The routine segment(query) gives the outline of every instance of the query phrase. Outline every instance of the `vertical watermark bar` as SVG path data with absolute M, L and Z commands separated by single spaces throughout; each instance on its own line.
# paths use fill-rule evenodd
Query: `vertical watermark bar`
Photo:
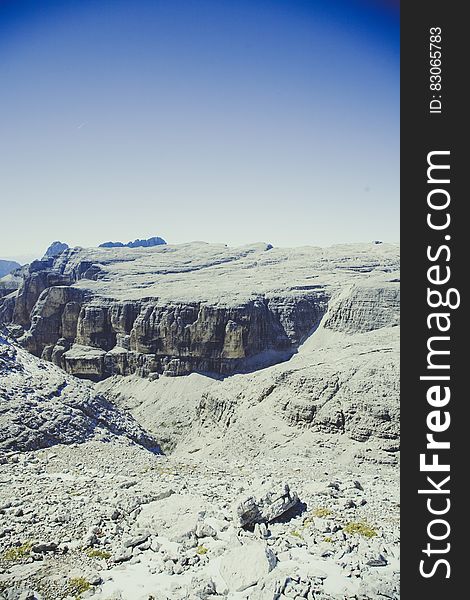
M 402 596 L 403 600 L 459 598 L 466 587 L 466 556 L 460 549 L 470 530 L 463 507 L 468 505 L 465 464 L 469 454 L 468 403 L 465 379 L 467 358 L 466 339 L 470 332 L 465 313 L 468 293 L 466 260 L 470 254 L 466 240 L 469 236 L 465 219 L 468 193 L 464 191 L 467 152 L 464 139 L 469 129 L 464 94 L 465 60 L 469 53 L 466 47 L 465 20 L 462 7 L 455 3 L 445 3 L 431 0 L 423 4 L 405 3 L 401 10 L 401 219 L 402 276 L 401 349 L 402 463 L 401 496 Z

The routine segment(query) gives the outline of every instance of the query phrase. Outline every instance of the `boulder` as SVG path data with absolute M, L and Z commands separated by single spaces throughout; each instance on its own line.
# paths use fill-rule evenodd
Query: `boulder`
M 220 565 L 220 573 L 230 591 L 235 592 L 240 592 L 245 590 L 250 587 L 255 585 L 267 575 L 276 566 L 276 559 L 273 553 L 264 542 L 251 541 L 241 546 L 234 549 L 223 555 Z
M 296 492 L 291 492 L 288 484 L 284 483 L 279 486 L 272 489 L 257 499 L 256 497 L 252 496 L 237 502 L 235 511 L 237 524 L 241 527 L 253 527 L 257 523 L 268 523 L 280 517 L 300 502 Z

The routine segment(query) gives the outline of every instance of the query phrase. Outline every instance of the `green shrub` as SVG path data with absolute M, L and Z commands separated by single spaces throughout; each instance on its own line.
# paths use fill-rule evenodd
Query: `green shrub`
M 325 518 L 331 515 L 332 511 L 329 509 L 325 507 L 318 507 L 312 511 L 313 516 L 316 517 L 321 518 Z
M 332 511 L 330 509 L 323 507 L 319 507 L 310 511 L 308 516 L 303 520 L 302 528 L 305 529 L 311 527 L 314 523 L 314 517 L 321 518 L 325 518 L 332 515 Z

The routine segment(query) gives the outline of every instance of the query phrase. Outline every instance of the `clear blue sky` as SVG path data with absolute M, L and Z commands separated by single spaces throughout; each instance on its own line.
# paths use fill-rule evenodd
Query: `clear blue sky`
M 103 241 L 160 235 L 172 243 L 200 240 L 237 244 L 264 241 L 281 246 L 398 239 L 399 201 L 399 12 L 398 3 L 382 0 L 79 0 L 0 1 L 0 257 L 41 254 L 52 240 L 59 239 L 74 245 L 96 245 Z

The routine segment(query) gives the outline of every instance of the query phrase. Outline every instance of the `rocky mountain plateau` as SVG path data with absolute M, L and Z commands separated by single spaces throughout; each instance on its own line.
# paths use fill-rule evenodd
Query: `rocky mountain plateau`
M 262 243 L 236 248 L 197 242 L 177 246 L 69 248 L 15 271 L 17 286 L 8 288 L 0 299 L 0 598 L 4 600 L 217 600 L 362 600 L 399 599 L 399 248 L 391 244 L 365 244 L 279 249 Z

